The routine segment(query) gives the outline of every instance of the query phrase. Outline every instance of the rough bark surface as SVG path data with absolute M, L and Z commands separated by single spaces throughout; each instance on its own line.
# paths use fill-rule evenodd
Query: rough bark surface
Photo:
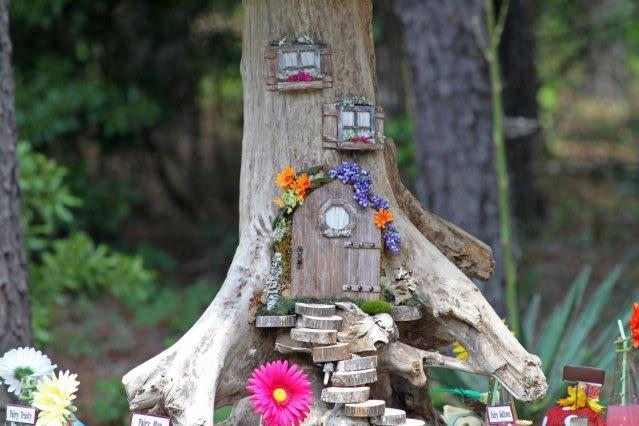
M 396 0 L 396 12 L 404 24 L 405 48 L 411 65 L 413 90 L 415 94 L 414 111 L 417 148 L 416 158 L 421 174 L 415 181 L 416 194 L 425 207 L 481 239 L 492 247 L 497 264 L 493 278 L 484 288 L 488 299 L 499 312 L 504 312 L 503 274 L 497 201 L 497 179 L 493 159 L 494 148 L 491 138 L 491 96 L 486 63 L 480 50 L 473 24 L 474 19 L 482 22 L 484 17 L 483 0 L 458 0 L 444 1 Z
M 535 62 L 534 6 L 532 0 L 511 0 L 499 50 L 503 79 L 504 79 L 503 102 L 506 116 L 516 118 L 522 117 L 534 121 L 538 121 L 538 109 L 537 94 L 539 86 Z M 511 177 L 511 185 L 514 215 L 523 226 L 528 220 L 536 218 L 543 214 L 543 204 L 539 192 L 535 187 L 533 177 L 533 161 L 535 152 L 542 148 L 542 136 L 538 128 L 515 137 L 506 134 L 508 164 Z
M 504 325 L 471 281 L 417 229 L 396 199 L 382 151 L 355 153 L 321 148 L 323 104 L 334 102 L 338 94 L 360 94 L 376 99 L 375 63 L 371 29 L 371 4 L 369 0 L 244 0 L 242 74 L 244 89 L 244 132 L 240 189 L 240 242 L 226 280 L 214 301 L 194 326 L 172 347 L 128 373 L 123 379 L 132 410 L 168 413 L 176 426 L 213 425 L 213 407 L 233 404 L 246 395 L 244 387 L 253 368 L 278 356 L 274 349 L 276 332 L 248 324 L 249 306 L 254 290 L 262 288 L 270 266 L 269 234 L 275 211 L 272 201 L 276 194 L 273 178 L 284 166 L 307 167 L 319 164 L 338 165 L 343 159 L 356 161 L 371 172 L 376 192 L 390 201 L 403 240 L 399 256 L 383 257 L 383 266 L 394 267 L 402 265 L 411 270 L 418 287 L 417 294 L 424 304 L 424 318 L 411 324 L 425 332 L 408 337 L 405 344 L 417 343 L 410 361 L 421 360 L 427 365 L 435 364 L 496 376 L 518 399 L 531 400 L 544 396 L 546 384 L 538 359 L 525 351 Z M 282 93 L 267 91 L 264 85 L 262 50 L 269 41 L 290 33 L 313 33 L 331 45 L 335 80 L 332 89 L 307 93 Z M 444 348 L 452 340 L 459 340 L 470 350 L 472 362 L 462 363 L 431 351 Z M 247 412 L 246 399 L 237 404 L 233 424 L 245 424 L 241 412 Z M 311 368 L 309 354 L 302 354 L 296 361 Z M 404 366 L 391 362 L 391 371 L 406 370 Z M 316 414 L 307 424 L 322 424 Z M 308 368 L 315 380 L 321 372 Z M 316 399 L 316 410 L 326 406 Z
M 21 210 L 17 158 L 17 137 L 15 126 L 14 84 L 11 64 L 12 48 L 9 32 L 9 0 L 0 0 L 0 356 L 8 349 L 31 344 L 32 338 L 31 334 L 27 268 L 23 245 Z M 0 387 L 0 406 L 4 407 L 9 399 L 4 387 Z

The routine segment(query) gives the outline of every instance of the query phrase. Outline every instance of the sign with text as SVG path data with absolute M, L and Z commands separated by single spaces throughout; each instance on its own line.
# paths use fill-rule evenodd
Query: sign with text
M 142 414 L 136 413 L 132 414 L 131 426 L 170 426 L 170 419 L 166 417 L 162 417 L 158 416 Z
M 19 424 L 34 425 L 36 422 L 36 409 L 29 407 L 14 405 L 7 405 L 6 414 L 6 422 L 10 422 L 10 424 Z
M 487 412 L 488 420 L 490 425 L 500 425 L 515 421 L 510 404 L 503 406 L 487 406 Z

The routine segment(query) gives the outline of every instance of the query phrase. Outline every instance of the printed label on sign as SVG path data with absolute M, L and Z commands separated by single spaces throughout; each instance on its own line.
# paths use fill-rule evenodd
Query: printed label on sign
M 499 425 L 503 423 L 510 422 L 514 422 L 514 417 L 511 408 L 508 404 L 504 406 L 487 406 L 487 412 L 489 424 L 494 425 Z
M 150 415 L 146 415 L 137 413 L 133 413 L 132 417 L 131 426 L 170 426 L 170 419 L 166 417 L 162 417 Z
M 6 421 L 21 424 L 27 424 L 34 425 L 36 422 L 36 408 L 12 405 L 7 405 L 6 416 Z

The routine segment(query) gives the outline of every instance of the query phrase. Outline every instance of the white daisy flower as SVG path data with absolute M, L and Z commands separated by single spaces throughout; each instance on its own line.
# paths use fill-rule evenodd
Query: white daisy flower
M 8 386 L 8 392 L 19 396 L 21 391 L 20 382 L 22 378 L 30 376 L 36 378 L 48 375 L 58 366 L 53 364 L 49 358 L 41 352 L 29 347 L 22 347 L 20 348 L 12 349 L 5 353 L 0 360 L 0 379 L 4 379 L 4 384 Z

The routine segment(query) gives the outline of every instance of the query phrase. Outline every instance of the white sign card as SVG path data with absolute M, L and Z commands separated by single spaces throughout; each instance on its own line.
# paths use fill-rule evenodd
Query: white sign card
M 23 424 L 29 424 L 34 425 L 36 422 L 36 409 L 29 407 L 13 405 L 7 405 L 6 414 L 6 421 L 11 422 Z
M 503 423 L 510 422 L 514 422 L 514 417 L 512 413 L 511 405 L 506 405 L 502 406 L 487 406 L 487 412 L 489 424 L 493 425 L 497 425 Z
M 166 417 L 162 417 L 158 416 L 142 414 L 136 413 L 132 414 L 131 426 L 170 426 L 170 419 Z

